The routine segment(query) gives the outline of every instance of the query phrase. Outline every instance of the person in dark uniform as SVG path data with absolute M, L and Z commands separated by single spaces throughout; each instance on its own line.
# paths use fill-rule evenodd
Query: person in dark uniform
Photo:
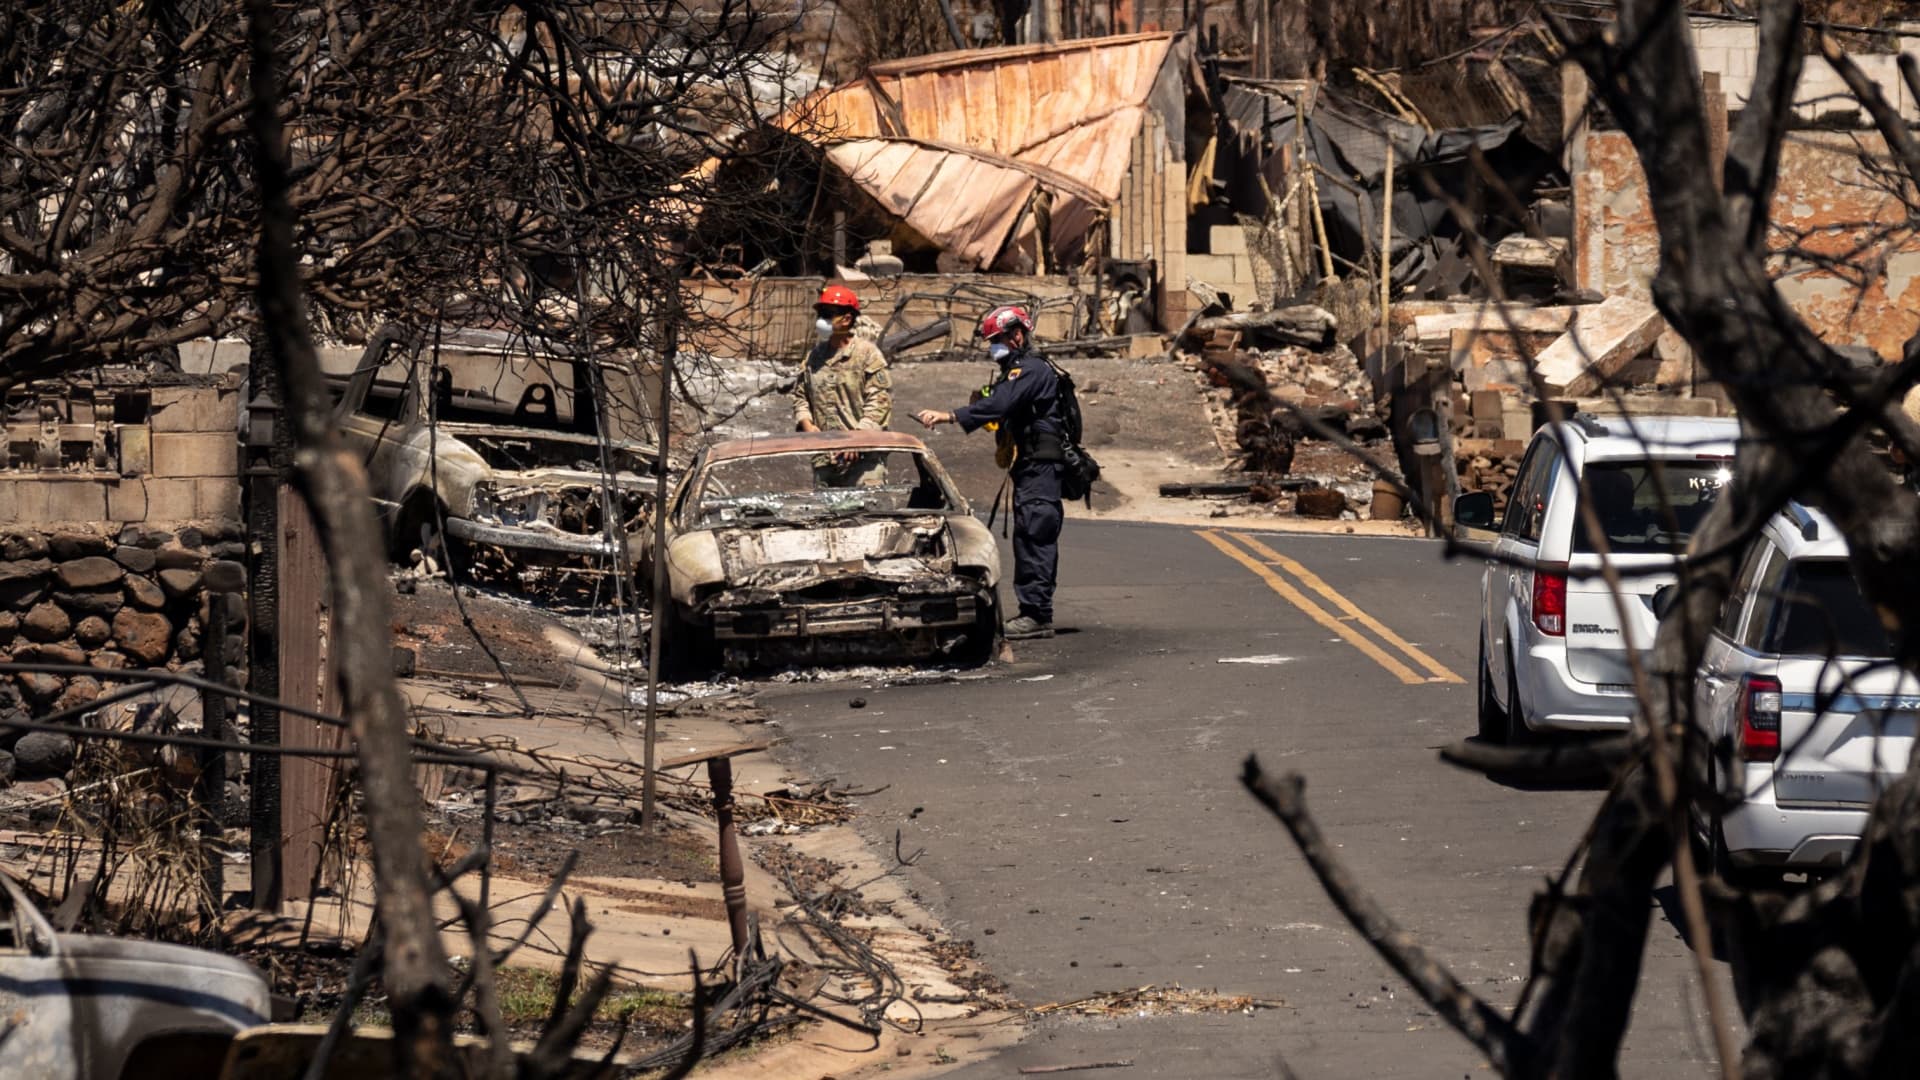
M 1050 362 L 1031 351 L 1033 323 L 1025 310 L 1009 304 L 987 313 L 979 330 L 1002 374 L 982 398 L 955 411 L 921 410 L 915 418 L 928 429 L 950 422 L 970 433 L 988 424 L 996 424 L 1003 465 L 1009 468 L 1013 487 L 1013 550 L 1015 562 L 1014 590 L 1020 613 L 1003 628 L 1010 640 L 1051 637 L 1059 538 L 1063 521 L 1061 486 L 1065 423 L 1060 414 L 1059 379 Z

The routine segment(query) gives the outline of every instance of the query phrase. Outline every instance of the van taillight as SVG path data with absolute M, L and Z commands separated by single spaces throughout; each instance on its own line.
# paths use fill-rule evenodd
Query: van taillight
M 1767 676 L 1750 675 L 1745 678 L 1739 705 L 1739 756 L 1746 761 L 1768 762 L 1776 760 L 1779 754 L 1782 699 L 1782 687 L 1777 679 Z
M 1567 579 L 1565 565 L 1536 567 L 1533 575 L 1532 620 L 1537 629 L 1545 635 L 1564 636 L 1567 599 Z

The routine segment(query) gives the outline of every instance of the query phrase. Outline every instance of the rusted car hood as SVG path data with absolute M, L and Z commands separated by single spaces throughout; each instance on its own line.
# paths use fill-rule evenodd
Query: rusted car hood
M 820 525 L 778 525 L 716 529 L 713 533 L 728 585 L 779 588 L 803 587 L 814 581 L 855 575 L 900 582 L 951 575 L 955 564 L 949 527 L 943 516 L 929 515 L 909 518 L 874 520 L 857 519 Z

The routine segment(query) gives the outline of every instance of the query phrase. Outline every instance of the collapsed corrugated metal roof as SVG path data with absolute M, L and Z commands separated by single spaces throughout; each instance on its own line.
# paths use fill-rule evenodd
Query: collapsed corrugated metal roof
M 1101 196 L 1075 181 L 1040 167 L 962 148 L 909 140 L 876 138 L 839 142 L 827 148 L 827 159 L 882 206 L 939 247 L 978 266 L 992 262 L 1043 180 L 1048 188 L 1095 201 Z
M 1033 227 L 1020 213 L 1038 187 L 1062 201 L 1053 215 L 1057 247 L 1069 223 L 1085 224 L 1088 208 L 1100 208 L 1118 197 L 1131 162 L 1132 143 L 1149 108 L 1169 120 L 1169 139 L 1183 137 L 1184 88 L 1191 49 L 1173 34 L 1153 33 L 941 54 L 873 65 L 861 79 L 813 95 L 782 117 L 779 126 L 827 149 L 828 158 L 870 196 L 929 240 L 980 268 L 988 265 L 1017 230 Z

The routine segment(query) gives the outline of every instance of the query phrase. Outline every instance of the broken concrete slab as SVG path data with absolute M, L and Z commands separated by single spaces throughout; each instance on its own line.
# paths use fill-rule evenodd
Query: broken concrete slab
M 1655 345 L 1666 326 L 1657 309 L 1649 301 L 1626 296 L 1612 296 L 1599 304 L 1576 309 L 1565 334 L 1536 357 L 1536 370 L 1541 379 L 1558 394 L 1577 397 L 1593 393 L 1619 373 L 1625 365 Z
M 1494 263 L 1506 267 L 1552 272 L 1566 255 L 1568 239 L 1561 237 L 1533 238 L 1520 233 L 1503 238 L 1495 247 L 1491 256 Z
M 1275 348 L 1295 346 L 1323 349 L 1332 345 L 1337 326 L 1336 318 L 1324 309 L 1313 305 L 1299 305 L 1258 312 L 1231 312 L 1221 315 L 1200 318 L 1193 323 L 1186 336 L 1190 340 L 1196 335 L 1206 335 L 1218 331 L 1237 332 L 1256 347 Z
M 1413 336 L 1420 347 L 1436 349 L 1449 347 L 1456 329 L 1484 333 L 1565 333 L 1575 308 L 1567 307 L 1540 307 L 1511 303 L 1476 303 L 1465 309 L 1416 316 L 1413 320 Z
M 1559 336 L 1558 332 L 1547 333 L 1498 330 L 1455 329 L 1450 336 L 1450 362 L 1469 393 L 1490 389 L 1527 398 L 1532 396 L 1532 368 L 1536 357 Z

